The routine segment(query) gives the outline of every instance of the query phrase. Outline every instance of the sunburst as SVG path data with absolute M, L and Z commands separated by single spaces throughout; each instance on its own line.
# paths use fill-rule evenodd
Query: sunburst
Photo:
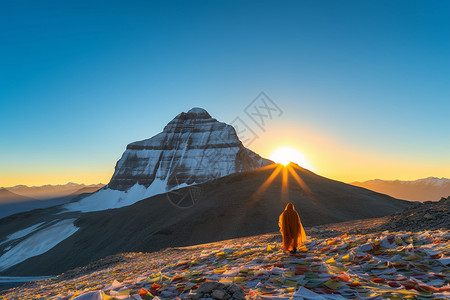
M 303 154 L 295 148 L 287 146 L 283 146 L 283 147 L 278 148 L 271 154 L 269 158 L 275 162 L 283 165 L 286 166 L 291 162 L 295 163 L 306 169 L 311 170 L 313 169 L 311 165 Z

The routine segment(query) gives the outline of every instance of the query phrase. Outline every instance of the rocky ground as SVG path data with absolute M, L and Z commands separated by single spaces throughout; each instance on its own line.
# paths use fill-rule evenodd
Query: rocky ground
M 416 204 L 400 213 L 382 218 L 363 220 L 305 228 L 309 237 L 305 249 L 296 256 L 287 255 L 280 247 L 281 236 L 276 233 L 236 239 L 188 247 L 169 248 L 155 253 L 129 253 L 108 257 L 82 268 L 75 269 L 50 279 L 28 283 L 18 288 L 0 292 L 0 299 L 74 299 L 78 300 L 101 299 L 231 299 L 384 299 L 450 299 L 450 237 L 448 212 L 450 198 L 431 203 Z
M 433 230 L 443 228 L 450 229 L 450 196 L 446 198 L 441 198 L 441 200 L 437 202 L 428 201 L 423 203 L 417 202 L 410 207 L 402 211 L 395 214 L 389 218 L 389 222 L 383 224 L 382 228 L 393 230 L 402 229 L 415 231 L 420 230 Z
M 415 202 L 410 206 L 401 211 L 389 216 L 379 218 L 358 220 L 312 227 L 310 229 L 311 234 L 318 237 L 331 237 L 343 234 L 364 234 L 389 230 L 419 231 L 428 230 L 437 230 L 439 229 L 446 230 L 450 229 L 450 196 L 439 201 Z

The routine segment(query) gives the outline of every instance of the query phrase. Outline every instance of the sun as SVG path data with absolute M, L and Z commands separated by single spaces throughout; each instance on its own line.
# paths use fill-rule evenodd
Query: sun
M 281 147 L 277 149 L 271 154 L 269 158 L 275 162 L 278 163 L 282 164 L 286 166 L 287 165 L 291 162 L 295 163 L 304 168 L 311 170 L 312 168 L 303 154 L 298 151 L 297 149 L 290 147 L 284 146 L 286 147 Z

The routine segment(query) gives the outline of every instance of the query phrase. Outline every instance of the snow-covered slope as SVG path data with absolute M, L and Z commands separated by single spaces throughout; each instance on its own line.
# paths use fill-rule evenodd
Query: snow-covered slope
M 11 247 L 6 248 L 0 259 L 0 272 L 31 257 L 37 256 L 46 252 L 65 239 L 69 237 L 79 229 L 73 225 L 75 219 L 66 219 L 41 230 L 37 231 L 35 230 L 43 223 L 35 225 L 9 236 L 7 242 L 20 239 L 26 237 L 25 239 Z
M 87 212 L 127 206 L 147 197 L 185 186 L 201 183 L 235 173 L 250 171 L 269 164 L 273 162 L 263 158 L 243 146 L 232 126 L 218 121 L 210 116 L 206 110 L 199 108 L 193 108 L 186 113 L 182 112 L 166 125 L 162 132 L 151 138 L 129 144 L 126 150 L 116 165 L 114 173 L 108 185 L 97 193 L 77 202 L 71 203 L 66 206 L 66 210 Z
M 440 200 L 441 197 L 448 197 L 450 194 L 450 179 L 448 178 L 429 177 L 412 181 L 390 180 L 382 180 L 378 179 L 361 182 L 353 182 L 352 184 L 379 192 L 387 194 L 393 197 L 414 201 L 435 201 Z

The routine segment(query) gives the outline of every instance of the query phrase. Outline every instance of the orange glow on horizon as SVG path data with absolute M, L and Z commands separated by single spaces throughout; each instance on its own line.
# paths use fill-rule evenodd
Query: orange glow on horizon
M 290 123 L 277 126 L 269 127 L 267 131 L 251 145 L 251 150 L 266 158 L 270 158 L 273 152 L 283 145 L 288 145 L 295 149 L 299 149 L 313 168 L 306 168 L 321 176 L 331 179 L 347 183 L 370 180 L 378 178 L 385 180 L 415 180 L 432 176 L 450 178 L 450 158 L 428 157 L 424 160 L 419 160 L 408 153 L 399 153 L 382 151 L 378 148 L 368 147 L 352 144 L 317 129 L 300 127 L 297 123 Z M 306 167 L 299 162 L 300 167 Z
M 295 122 L 283 124 L 279 126 L 268 126 L 266 132 L 262 134 L 248 148 L 265 158 L 272 158 L 271 155 L 279 148 L 284 145 L 297 149 L 307 160 L 309 167 L 301 162 L 289 159 L 285 164 L 292 160 L 301 166 L 327 178 L 348 183 L 356 181 L 361 182 L 378 178 L 384 180 L 415 180 L 432 176 L 450 178 L 450 158 L 426 157 L 421 160 L 409 153 L 393 153 L 375 148 L 352 144 L 349 141 L 332 136 L 328 133 L 312 127 L 301 127 Z M 0 187 L 8 187 L 18 185 L 38 186 L 49 184 L 65 184 L 69 182 L 92 184 L 100 183 L 107 184 L 113 173 L 114 160 L 103 162 L 99 165 L 93 160 L 86 163 L 73 162 L 69 160 L 54 162 L 44 161 L 32 162 L 28 161 L 18 165 L 4 165 L 0 171 Z M 270 166 L 266 168 L 276 168 Z
M 18 185 L 36 186 L 51 185 L 63 185 L 71 182 L 79 184 L 83 184 L 87 185 L 94 184 L 100 184 L 98 183 L 106 184 L 110 181 L 111 177 L 111 172 L 104 172 L 68 173 L 62 172 L 58 175 L 50 173 L 45 174 L 44 172 L 39 175 L 26 175 L 14 174 L 4 175 L 0 174 L 0 187 L 10 187 Z

